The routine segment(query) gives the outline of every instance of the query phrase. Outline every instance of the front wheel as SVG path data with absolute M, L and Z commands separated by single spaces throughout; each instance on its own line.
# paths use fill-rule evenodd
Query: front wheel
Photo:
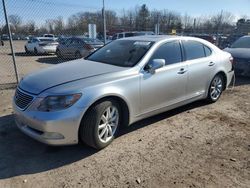
M 95 105 L 88 110 L 82 121 L 79 132 L 80 138 L 84 143 L 97 149 L 101 149 L 109 145 L 117 134 L 120 123 L 121 117 L 120 118 L 121 113 L 120 106 L 115 100 L 110 99 L 110 100 L 103 101 Z
M 37 48 L 34 48 L 34 54 L 37 55 L 38 55 L 38 51 Z
M 207 100 L 210 102 L 216 102 L 220 97 L 223 91 L 224 85 L 224 80 L 222 75 L 221 74 L 217 74 L 212 80 L 210 84 L 210 86 L 208 92 Z

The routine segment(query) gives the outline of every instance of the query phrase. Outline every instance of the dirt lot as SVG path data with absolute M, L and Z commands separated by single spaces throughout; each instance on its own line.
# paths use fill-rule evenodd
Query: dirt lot
M 240 78 L 237 82 L 237 86 L 232 90 L 226 91 L 217 103 L 208 105 L 201 101 L 139 122 L 126 129 L 121 131 L 120 136 L 108 147 L 101 151 L 97 151 L 85 146 L 50 147 L 34 141 L 20 132 L 14 125 L 11 104 L 11 97 L 14 91 L 10 90 L 0 91 L 1 98 L 0 107 L 0 187 L 83 187 L 221 187 L 250 187 L 250 80 Z
M 101 151 L 97 151 L 82 145 L 62 147 L 50 147 L 37 142 L 22 134 L 15 126 L 12 113 L 11 100 L 15 90 L 0 90 L 0 187 L 87 187 L 250 187 L 250 79 L 238 78 L 235 89 L 226 91 L 217 103 L 209 105 L 202 101 L 193 104 L 141 121 L 122 131 L 117 139 L 108 147 Z M 14 46 L 16 51 L 17 67 L 20 77 L 30 72 L 62 62 L 53 55 L 47 56 L 27 56 L 23 51 L 24 41 L 15 41 Z M 1 66 L 0 71 L 0 85 L 14 79 L 13 66 L 8 45 L 0 49 Z
M 26 41 L 13 41 L 14 48 L 16 57 L 16 63 L 19 79 L 28 73 L 33 72 L 39 69 L 48 67 L 49 66 L 66 61 L 68 60 L 64 59 L 66 60 L 59 59 L 54 55 L 31 55 L 33 54 L 28 55 L 25 53 L 24 48 Z M 14 67 L 11 54 L 9 42 L 5 41 L 5 45 L 4 46 L 0 46 L 0 84 L 12 83 L 16 81 Z

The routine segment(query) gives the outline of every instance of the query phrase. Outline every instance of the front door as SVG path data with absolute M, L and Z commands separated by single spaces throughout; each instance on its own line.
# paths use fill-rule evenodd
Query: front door
M 164 59 L 166 63 L 164 67 L 157 69 L 154 74 L 152 74 L 146 71 L 142 71 L 140 80 L 141 88 L 141 114 L 146 114 L 163 108 L 177 103 L 186 100 L 186 91 L 188 67 L 187 64 L 182 62 L 182 56 L 181 49 L 179 41 L 171 41 L 173 42 L 168 42 L 162 45 L 156 50 L 152 56 L 149 61 L 151 61 L 154 59 Z

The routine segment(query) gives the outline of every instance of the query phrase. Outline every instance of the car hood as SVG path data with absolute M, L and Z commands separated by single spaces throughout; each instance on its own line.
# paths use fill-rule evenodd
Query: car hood
M 250 59 L 250 49 L 246 48 L 225 48 L 224 51 L 231 53 L 231 55 L 235 58 L 239 58 Z
M 34 94 L 39 94 L 44 91 L 53 87 L 61 85 L 67 83 L 93 77 L 98 76 L 105 74 L 112 73 L 124 70 L 129 68 L 120 67 L 91 61 L 82 59 L 67 62 L 44 69 L 26 76 L 20 82 L 18 87 L 27 92 Z

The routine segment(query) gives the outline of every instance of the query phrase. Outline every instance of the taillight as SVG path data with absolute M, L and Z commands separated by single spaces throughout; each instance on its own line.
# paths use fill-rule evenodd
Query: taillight
M 233 57 L 231 56 L 229 59 L 230 62 L 232 66 L 232 71 L 234 68 L 234 66 L 235 62 Z
M 234 64 L 234 58 L 231 56 L 229 59 L 229 61 L 232 63 L 230 64 Z
M 94 49 L 91 45 L 87 44 L 85 44 L 84 47 L 88 50 L 93 50 Z

